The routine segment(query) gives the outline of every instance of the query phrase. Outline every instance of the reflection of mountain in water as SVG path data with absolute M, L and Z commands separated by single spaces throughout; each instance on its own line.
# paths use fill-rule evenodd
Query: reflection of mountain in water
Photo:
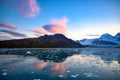
M 13 80 L 17 79 L 22 80 L 28 80 L 28 79 L 32 80 L 36 79 L 53 80 L 81 80 L 79 79 L 88 80 L 119 80 L 120 78 L 120 65 L 118 62 L 120 59 L 120 49 L 118 48 L 45 48 L 41 49 L 35 48 L 23 48 L 21 49 L 0 49 L 0 78 L 3 80 Z M 109 72 L 109 77 L 108 75 Z M 6 74 L 8 75 L 3 75 Z
M 99 56 L 100 56 L 102 60 L 107 61 L 109 63 L 112 61 L 118 61 L 119 65 L 120 63 L 120 54 L 116 54 L 118 55 L 114 54 L 114 55 L 110 53 L 110 54 L 98 55 Z
M 102 60 L 110 62 L 113 61 L 118 61 L 120 64 L 120 52 L 119 48 L 41 48 L 43 49 L 35 48 L 31 48 L 33 49 L 27 48 L 22 48 L 20 49 L 0 49 L 0 54 L 4 54 L 17 55 L 21 55 L 25 57 L 29 56 L 33 56 L 39 58 L 37 59 L 42 60 L 46 62 L 46 61 L 61 62 L 66 60 L 66 58 L 75 54 L 79 54 L 82 53 L 80 54 L 91 55 L 95 55 L 99 56 Z
M 38 59 L 43 60 L 46 62 L 47 61 L 60 62 L 64 61 L 67 57 L 72 55 L 71 53 L 71 55 L 66 52 L 58 53 L 60 52 L 56 53 L 48 53 L 42 54 L 37 56 Z
M 27 49 L 23 48 L 25 49 L 4 49 L 6 50 L 2 49 L 0 50 L 0 54 L 3 54 L 8 55 L 6 54 L 13 55 L 20 55 L 25 57 L 30 56 L 36 57 L 40 60 L 42 60 L 46 62 L 46 61 L 50 61 L 51 63 L 51 61 L 56 62 L 60 62 L 65 61 L 67 57 L 72 56 L 72 55 L 77 53 L 76 49 L 69 49 L 71 48 L 65 49 L 66 48 L 61 49 L 55 48 L 49 49 L 45 48 L 47 49 L 43 48 L 45 49 Z
M 97 55 L 97 56 L 101 57 L 101 59 L 108 62 L 109 63 L 112 61 L 118 61 L 119 65 L 120 63 L 120 52 L 119 48 L 97 48 L 99 49 L 94 49 L 92 52 L 93 55 Z

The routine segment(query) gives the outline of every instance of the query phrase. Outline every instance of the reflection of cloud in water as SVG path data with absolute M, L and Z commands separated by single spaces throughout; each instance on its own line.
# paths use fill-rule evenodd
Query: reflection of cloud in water
M 37 69 L 41 69 L 46 67 L 48 63 L 46 62 L 40 62 L 42 63 L 37 63 L 36 66 Z
M 107 61 L 108 61 L 109 64 L 111 61 L 115 61 L 114 60 L 119 62 L 120 64 L 120 49 L 118 48 L 84 48 L 83 50 L 82 48 L 81 54 L 88 55 L 88 56 L 91 55 L 95 55 L 99 56 L 102 60 Z
M 59 74 L 64 76 L 65 78 L 66 76 L 66 69 L 67 67 L 65 63 L 63 62 L 61 63 L 55 63 L 52 67 L 52 69 L 58 73 Z
M 76 72 L 79 72 L 77 73 L 81 72 L 92 73 L 96 75 L 101 75 L 99 76 L 104 78 L 103 79 L 107 78 L 108 76 L 109 75 L 112 80 L 113 76 L 116 76 L 118 78 L 120 74 L 120 63 L 119 65 L 118 61 L 111 61 L 111 63 L 109 63 L 109 64 L 105 62 L 105 61 L 100 58 L 100 56 L 94 55 L 87 56 L 83 54 L 79 54 L 81 55 L 74 55 L 71 57 L 67 58 L 66 63 L 67 65 L 68 63 L 69 68 L 67 69 L 75 70 L 76 68 Z M 77 71 L 78 70 L 80 71 Z
M 65 62 L 57 63 L 52 63 L 52 65 L 48 62 L 39 62 L 34 65 L 34 66 L 36 70 L 43 69 L 43 70 L 47 70 L 47 68 L 49 73 L 50 71 L 50 74 L 53 74 L 53 72 L 60 75 L 63 75 L 63 77 L 66 77 L 66 70 L 67 66 L 66 66 Z M 51 70 L 52 70 L 52 71 L 51 72 Z M 55 75 L 54 74 L 54 76 L 55 76 Z
M 23 77 L 25 77 L 29 78 L 32 72 L 32 76 L 37 76 L 42 78 L 51 77 L 56 79 L 54 80 L 58 80 L 58 78 L 65 79 L 70 79 L 72 80 L 72 78 L 78 80 L 83 78 L 87 80 L 89 78 L 99 80 L 119 80 L 120 78 L 120 66 L 119 62 L 120 56 L 120 50 L 116 48 L 111 48 L 113 49 L 107 48 L 86 48 L 74 49 L 69 48 L 69 50 L 70 51 L 65 51 L 68 50 L 68 49 L 63 49 L 65 50 L 60 49 L 59 50 L 58 52 L 50 49 L 40 49 L 34 50 L 30 49 L 29 52 L 30 50 L 32 54 L 30 54 L 25 56 L 23 55 L 27 53 L 23 53 L 29 50 L 24 49 L 22 53 L 19 53 L 18 52 L 22 50 L 16 50 L 12 51 L 9 50 L 6 52 L 1 53 L 7 55 L 0 55 L 0 70 L 2 70 L 4 74 L 4 72 L 8 73 L 9 74 L 5 76 L 11 75 L 14 76 L 13 78 L 18 76 L 13 75 L 15 74 L 20 75 Z M 75 51 L 76 53 L 82 53 L 80 54 L 76 54 L 72 53 Z M 73 49 L 74 51 L 72 52 L 71 53 L 70 49 L 72 50 Z M 12 68 L 14 68 L 14 71 L 12 72 Z M 16 74 L 19 72 L 20 72 L 20 74 Z M 26 74 L 26 75 L 21 75 L 23 74 Z M 10 55 L 6 54 L 9 53 Z M 18 54 L 18 56 L 17 57 L 17 52 Z M 14 74 L 10 74 L 13 73 L 15 73 Z
M 107 66 L 111 65 L 113 65 L 111 67 L 120 65 L 117 60 L 116 62 L 115 60 L 113 61 L 108 61 L 111 63 L 109 65 L 105 63 L 107 63 L 107 61 L 102 60 L 101 57 L 94 55 L 87 56 L 82 54 L 79 55 L 73 55 L 72 57 L 68 58 L 67 58 L 66 62 L 72 63 L 73 64 L 77 64 L 79 66 L 78 64 L 88 67 L 94 67 L 92 65 L 96 66 L 100 68 L 101 66 L 105 68 L 106 67 L 107 69 Z

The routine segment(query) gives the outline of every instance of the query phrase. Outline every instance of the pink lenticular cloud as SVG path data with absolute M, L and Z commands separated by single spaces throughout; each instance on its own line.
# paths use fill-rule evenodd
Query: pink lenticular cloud
M 55 18 L 51 19 L 51 23 L 54 24 L 62 25 L 66 25 L 68 21 L 67 17 L 63 17 L 62 19 L 57 19 Z
M 12 24 L 6 23 L 0 23 L 0 27 L 2 27 L 12 29 L 16 29 L 16 26 Z
M 50 24 L 43 26 L 44 29 L 51 33 L 57 34 L 55 33 L 65 34 L 67 30 L 68 30 L 66 26 L 68 21 L 67 17 L 63 17 L 62 19 L 55 19 L 57 18 L 51 19 L 51 24 Z
M 48 34 L 48 33 L 45 29 L 41 28 L 36 28 L 36 29 L 32 31 L 39 34 Z
M 59 33 L 60 34 L 65 34 L 67 31 L 68 30 L 66 26 L 68 21 L 69 20 L 65 17 L 61 18 L 63 19 L 55 19 L 57 18 L 51 19 L 51 24 L 45 25 L 44 24 L 43 28 L 38 28 L 32 31 L 36 33 L 38 33 L 34 35 L 38 36 L 51 33 L 55 34 Z
M 56 25 L 51 24 L 43 26 L 44 29 L 51 33 L 57 34 L 55 33 L 65 34 L 66 30 L 67 32 L 67 27 L 63 25 Z

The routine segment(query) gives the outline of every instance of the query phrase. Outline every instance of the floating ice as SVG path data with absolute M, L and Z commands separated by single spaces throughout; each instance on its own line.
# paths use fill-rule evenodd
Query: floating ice
M 30 73 L 35 73 L 33 71 Z
M 75 74 L 77 76 L 80 74 Z
M 70 75 L 71 77 L 76 78 L 76 75 Z
M 74 75 L 69 75 L 74 78 L 75 78 L 80 74 L 76 74 Z
M 43 80 L 41 79 L 32 79 L 35 80 Z
M 67 72 L 68 73 L 70 73 L 69 69 Z
M 27 51 L 26 54 L 33 54 L 29 51 Z
M 8 74 L 5 72 L 1 74 L 4 76 L 6 76 Z
M 87 77 L 98 77 L 98 76 L 92 73 L 82 73 Z
M 63 77 L 63 75 L 58 75 L 58 77 Z

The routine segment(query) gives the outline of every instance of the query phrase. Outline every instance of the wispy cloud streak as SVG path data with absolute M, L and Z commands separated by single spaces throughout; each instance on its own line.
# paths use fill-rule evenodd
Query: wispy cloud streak
M 14 9 L 23 16 L 26 17 L 35 17 L 37 14 L 38 16 L 38 14 L 40 11 L 40 6 L 38 4 L 37 0 L 7 0 L 9 1 L 5 0 L 4 2 L 10 5 L 10 7 L 11 5 L 13 9 Z
M 101 36 L 97 34 L 86 34 L 88 35 L 84 35 L 87 36 Z
M 0 26 L 0 27 L 12 29 L 16 29 L 16 26 L 12 24 L 6 23 L 2 23 L 1 21 Z
M 0 30 L 0 32 L 8 33 L 9 34 L 16 37 L 27 37 L 26 34 L 24 34 L 17 32 L 9 30 Z
M 33 30 L 33 32 L 40 34 L 48 34 L 48 32 L 43 28 L 35 28 L 37 29 Z

